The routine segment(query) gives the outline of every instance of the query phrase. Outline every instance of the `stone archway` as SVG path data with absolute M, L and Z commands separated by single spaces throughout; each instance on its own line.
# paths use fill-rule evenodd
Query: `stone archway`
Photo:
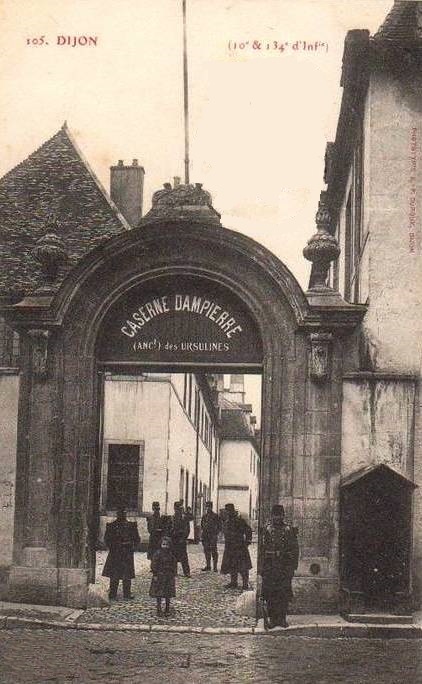
M 310 611 L 317 600 L 319 611 L 333 609 L 337 601 L 338 483 L 340 471 L 341 390 L 343 346 L 341 340 L 357 323 L 365 309 L 345 304 L 339 297 L 311 304 L 288 269 L 261 245 L 239 234 L 206 222 L 164 219 L 151 221 L 98 247 L 68 275 L 56 295 L 44 294 L 26 299 L 10 309 L 8 319 L 22 333 L 24 349 L 19 418 L 18 465 L 14 559 L 9 578 L 9 597 L 16 600 L 77 606 L 85 606 L 90 566 L 87 552 L 93 545 L 92 513 L 96 504 L 93 485 L 98 459 L 98 387 L 96 347 L 99 328 L 111 306 L 129 290 L 144 281 L 164 277 L 187 276 L 210 280 L 237 297 L 256 324 L 263 343 L 263 371 L 261 517 L 266 517 L 272 504 L 281 501 L 299 529 L 303 556 L 296 585 L 300 606 Z

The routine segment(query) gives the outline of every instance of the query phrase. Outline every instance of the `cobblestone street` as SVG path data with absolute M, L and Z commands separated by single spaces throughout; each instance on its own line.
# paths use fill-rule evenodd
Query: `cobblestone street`
M 106 608 L 94 608 L 85 612 L 80 622 L 112 623 L 177 624 L 193 626 L 253 626 L 256 618 L 243 616 L 236 613 L 235 606 L 242 591 L 224 589 L 230 578 L 214 572 L 200 572 L 205 563 L 202 545 L 190 544 L 188 550 L 192 578 L 183 577 L 180 564 L 178 565 L 179 575 L 176 581 L 176 598 L 172 599 L 171 616 L 157 618 L 155 600 L 149 597 L 149 588 L 151 580 L 150 564 L 146 557 L 146 553 L 135 553 L 136 578 L 132 583 L 132 593 L 135 598 L 131 601 L 123 600 L 120 585 L 119 599 Z M 108 579 L 100 577 L 106 556 L 106 552 L 97 552 L 97 584 L 102 586 L 102 592 L 106 595 L 108 587 Z M 256 543 L 249 547 L 253 565 L 256 567 Z M 252 570 L 250 576 L 250 586 L 254 588 L 256 580 L 256 571 Z M 223 555 L 223 544 L 219 548 L 219 566 Z
M 419 641 L 402 640 L 386 641 L 379 639 L 326 639 L 295 637 L 284 638 L 259 636 L 179 634 L 161 633 L 105 632 L 34 630 L 19 629 L 2 631 L 0 645 L 0 684 L 64 684 L 70 682 L 84 684 L 99 682 L 103 684 L 160 684 L 164 682 L 198 684 L 274 684 L 350 684 L 396 684 L 402 681 L 408 684 L 419 684 L 422 680 L 422 654 Z

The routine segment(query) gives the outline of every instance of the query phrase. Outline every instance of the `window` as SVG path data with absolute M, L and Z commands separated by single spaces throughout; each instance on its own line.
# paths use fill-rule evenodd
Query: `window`
M 180 468 L 179 488 L 179 500 L 184 500 L 184 494 L 185 476 L 185 472 L 183 467 Z
M 20 340 L 19 335 L 17 332 L 13 332 L 12 347 L 12 353 L 13 363 L 14 365 L 18 363 L 19 359 L 20 351 Z
M 344 286 L 344 298 L 348 301 L 350 300 L 351 288 L 352 262 L 352 209 L 351 192 L 349 192 L 346 206 L 345 229 L 345 251 L 344 262 L 345 266 L 344 275 L 345 279 Z
M 332 265 L 332 286 L 335 291 L 339 291 L 339 266 L 340 258 L 336 260 L 335 260 Z M 337 239 L 340 245 L 340 224 L 338 224 L 337 227 Z
M 345 221 L 344 250 L 344 298 L 348 301 L 355 302 L 359 302 L 359 273 L 362 244 L 362 199 L 363 177 L 364 172 L 363 165 L 363 130 L 361 125 L 359 132 L 356 145 L 353 152 L 352 165 L 352 184 L 347 199 Z M 334 269 L 333 274 L 334 285 L 338 275 Z
M 19 335 L 6 325 L 4 319 L 0 318 L 0 366 L 16 366 L 19 362 Z
M 188 391 L 188 410 L 189 416 L 191 416 L 192 406 L 192 376 L 193 375 L 189 374 Z
M 194 423 L 195 427 L 198 427 L 199 413 L 199 401 L 200 403 L 199 395 L 197 389 L 195 389 L 194 408 Z
M 188 375 L 184 374 L 184 380 L 183 399 L 183 405 L 186 410 L 187 402 L 187 376 Z
M 142 510 L 143 452 L 141 457 L 139 444 L 108 443 L 108 465 L 107 488 L 106 505 L 107 509 L 112 510 L 122 506 L 130 510 Z
M 363 173 L 363 143 L 362 138 L 363 134 L 361 128 L 358 142 L 355 148 L 354 155 L 354 215 L 353 238 L 353 260 L 352 258 L 353 269 L 352 278 L 354 278 L 353 297 L 354 302 L 359 302 L 359 271 L 360 255 L 362 244 L 362 195 Z
M 189 505 L 189 472 L 190 471 L 186 470 L 185 478 L 185 507 L 187 508 Z

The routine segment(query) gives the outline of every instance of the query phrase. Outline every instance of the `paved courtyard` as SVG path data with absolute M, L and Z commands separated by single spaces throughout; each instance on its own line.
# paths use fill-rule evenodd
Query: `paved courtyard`
M 238 627 L 255 625 L 255 618 L 239 615 L 234 608 L 242 590 L 229 590 L 224 588 L 230 578 L 214 572 L 200 572 L 205 563 L 202 545 L 190 544 L 188 550 L 192 578 L 183 577 L 180 564 L 178 565 L 179 574 L 176 580 L 176 598 L 172 600 L 171 612 L 168 617 L 157 618 L 155 599 L 149 598 L 149 588 L 151 580 L 150 563 L 146 557 L 146 553 L 135 553 L 135 567 L 136 577 L 132 584 L 132 593 L 136 598 L 131 601 L 123 600 L 120 587 L 118 600 L 111 603 L 110 607 L 88 609 L 80 619 L 80 622 L 111 623 L 177 624 L 206 627 L 234 626 Z M 108 587 L 108 579 L 101 576 L 107 552 L 97 552 L 97 585 L 101 587 L 101 592 L 106 596 Z M 254 569 L 256 566 L 256 543 L 249 547 Z M 255 588 L 256 572 L 252 570 L 250 576 L 250 586 Z M 219 567 L 223 554 L 223 545 L 219 549 Z
M 422 680 L 420 641 L 401 639 L 391 641 L 360 639 L 327 639 L 295 637 L 184 634 L 156 633 L 64 631 L 15 629 L 2 631 L 0 643 L 0 684 L 90 684 L 95 681 L 104 684 L 186 684 L 335 684 L 399 684 L 419 684 Z

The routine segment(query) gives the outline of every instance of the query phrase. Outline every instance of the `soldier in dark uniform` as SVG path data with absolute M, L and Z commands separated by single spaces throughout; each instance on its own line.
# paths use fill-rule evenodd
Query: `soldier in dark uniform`
M 189 535 L 189 521 L 183 513 L 183 508 L 179 500 L 174 503 L 174 514 L 171 520 L 171 529 L 170 534 L 172 542 L 172 551 L 176 559 L 176 561 L 181 563 L 185 577 L 190 577 L 190 570 L 187 552 L 187 539 Z
M 134 551 L 136 546 L 140 543 L 140 539 L 136 522 L 127 522 L 125 509 L 121 508 L 117 510 L 116 520 L 107 524 L 104 539 L 105 544 L 108 548 L 109 552 L 103 570 L 102 575 L 110 578 L 109 599 L 116 599 L 119 582 L 122 579 L 123 589 L 123 597 L 127 599 L 131 599 L 131 580 L 135 577 L 134 562 Z
M 238 515 L 232 503 L 225 504 L 225 519 L 223 523 L 223 531 L 225 539 L 225 545 L 221 568 L 221 574 L 230 574 L 231 580 L 226 588 L 238 588 L 238 575 L 240 572 L 242 579 L 242 585 L 244 590 L 249 588 L 249 571 L 252 567 L 248 546 L 252 540 L 252 531 L 249 525 Z
M 292 578 L 298 565 L 299 551 L 296 530 L 284 522 L 284 507 L 278 504 L 273 506 L 271 514 L 271 521 L 265 528 L 263 534 L 263 541 L 262 554 L 258 571 L 262 578 L 262 598 L 265 603 L 268 615 L 269 628 L 277 626 L 287 627 L 286 617 L 288 608 L 288 603 L 292 596 Z
M 151 560 L 155 551 L 157 551 L 160 547 L 163 531 L 162 518 L 160 514 L 160 506 L 159 502 L 155 501 L 152 504 L 152 514 L 147 520 L 147 526 L 149 534 L 149 541 L 147 553 L 147 558 Z
M 214 572 L 217 572 L 218 557 L 217 544 L 218 535 L 222 528 L 220 517 L 213 510 L 213 505 L 211 501 L 207 501 L 205 504 L 206 511 L 201 520 L 202 541 L 206 562 L 206 566 L 201 570 L 206 571 L 211 571 L 211 556 L 213 561 L 213 568 Z

